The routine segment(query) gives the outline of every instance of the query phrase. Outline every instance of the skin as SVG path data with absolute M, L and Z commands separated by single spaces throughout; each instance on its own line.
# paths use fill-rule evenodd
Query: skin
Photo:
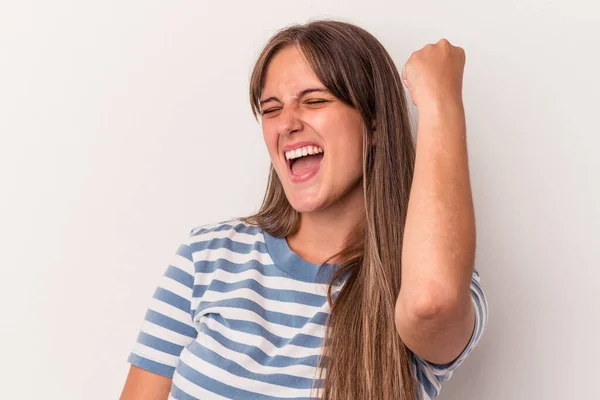
M 402 78 L 419 113 L 417 153 L 403 244 L 402 290 L 396 302 L 395 325 L 403 341 L 416 355 L 434 363 L 445 364 L 454 360 L 462 351 L 470 338 L 474 323 L 473 307 L 470 298 L 469 285 L 474 266 L 475 226 L 467 162 L 465 117 L 462 101 L 462 79 L 465 60 L 465 51 L 443 39 L 413 53 L 402 70 Z M 362 158 L 362 120 L 357 111 L 326 93 L 312 93 L 298 98 L 297 93 L 308 88 L 323 87 L 297 49 L 288 47 L 276 55 L 269 67 L 262 99 L 277 97 L 262 106 L 264 111 L 276 110 L 262 116 L 263 136 L 272 161 L 292 206 L 300 212 L 300 228 L 297 234 L 287 238 L 289 246 L 307 261 L 317 264 L 341 248 L 345 238 L 364 209 L 362 188 L 360 184 Z M 325 151 L 319 174 L 309 182 L 296 185 L 287 180 L 287 167 L 281 150 L 284 145 L 301 140 L 316 141 Z M 171 379 L 131 366 L 120 400 L 164 400 L 168 398 Z M 308 104 L 318 100 L 328 100 L 324 103 Z
M 345 239 L 364 210 L 363 192 L 361 183 L 362 171 L 362 151 L 363 119 L 356 109 L 347 105 L 328 92 L 315 92 L 299 97 L 301 91 L 311 88 L 325 89 L 297 47 L 287 47 L 276 54 L 269 65 L 261 98 L 262 103 L 261 118 L 263 137 L 274 167 L 283 185 L 287 197 L 292 205 L 300 214 L 300 227 L 297 233 L 286 238 L 290 247 L 307 261 L 317 264 L 342 248 Z M 288 169 L 282 148 L 287 144 L 295 143 L 301 141 L 314 141 L 325 151 L 318 174 L 307 182 L 292 183 L 289 178 Z
M 164 400 L 168 398 L 172 382 L 172 379 L 167 377 L 162 376 L 131 365 L 129 371 L 120 399 L 121 400 Z
M 445 38 L 434 44 L 429 44 L 412 54 L 402 71 L 402 78 L 418 111 L 418 136 L 414 174 L 409 200 L 403 245 L 402 264 L 402 287 L 396 303 L 395 320 L 397 330 L 404 343 L 416 354 L 426 360 L 439 364 L 448 364 L 458 357 L 470 339 L 474 326 L 474 310 L 470 293 L 470 284 L 474 266 L 476 237 L 474 212 L 470 184 L 466 140 L 466 126 L 462 95 L 462 88 L 465 54 L 462 48 L 454 46 Z

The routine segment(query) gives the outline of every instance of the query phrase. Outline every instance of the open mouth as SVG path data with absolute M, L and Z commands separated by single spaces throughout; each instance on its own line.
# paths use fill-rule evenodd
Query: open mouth
M 315 175 L 318 171 L 322 160 L 324 156 L 323 152 L 320 153 L 301 155 L 297 157 L 289 159 L 286 158 L 286 162 L 291 179 L 295 181 L 308 179 Z
M 320 153 L 316 154 L 309 154 L 295 158 L 290 159 L 286 161 L 288 169 L 291 175 L 298 176 L 302 176 L 314 171 L 319 168 L 324 153 Z

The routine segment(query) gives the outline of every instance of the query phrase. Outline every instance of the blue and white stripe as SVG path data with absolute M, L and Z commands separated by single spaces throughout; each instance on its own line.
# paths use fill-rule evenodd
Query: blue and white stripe
M 271 236 L 259 228 L 235 219 L 192 229 L 184 243 L 179 246 L 157 287 L 128 360 L 131 364 L 173 379 L 169 399 L 307 399 L 320 396 L 320 389 L 310 391 L 320 353 L 325 326 L 330 310 L 327 300 L 327 284 L 335 266 L 327 263 L 320 274 L 317 265 L 308 263 L 291 250 L 284 239 Z M 420 399 L 434 399 L 440 391 L 441 385 L 466 358 L 480 339 L 487 322 L 487 303 L 475 270 L 471 285 L 473 302 L 476 312 L 476 327 L 468 345 L 458 359 L 446 366 L 432 364 L 417 357 L 413 358 L 420 384 Z

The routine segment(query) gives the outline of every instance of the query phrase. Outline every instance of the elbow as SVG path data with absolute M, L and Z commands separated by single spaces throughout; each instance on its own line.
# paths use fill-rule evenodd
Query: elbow
M 444 309 L 448 302 L 443 296 L 441 291 L 431 290 L 426 290 L 415 296 L 409 303 L 405 311 L 409 315 L 420 320 L 431 320 L 443 314 Z
M 427 289 L 423 289 L 419 291 L 413 292 L 408 296 L 399 295 L 396 307 L 396 320 L 403 319 L 412 323 L 417 322 L 435 324 L 442 324 L 446 319 L 448 315 L 452 314 L 460 302 L 457 294 L 447 288 L 432 287 Z

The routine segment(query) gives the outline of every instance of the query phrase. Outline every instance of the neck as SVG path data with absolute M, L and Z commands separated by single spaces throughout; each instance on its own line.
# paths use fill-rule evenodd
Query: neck
M 334 254 L 343 249 L 348 237 L 356 227 L 359 220 L 363 217 L 365 208 L 362 183 L 359 183 L 352 191 L 334 204 L 324 209 L 299 214 L 300 226 L 297 232 L 286 238 L 289 246 L 292 250 L 305 260 L 314 264 L 320 264 Z M 331 259 L 328 263 L 336 263 L 341 260 Z

